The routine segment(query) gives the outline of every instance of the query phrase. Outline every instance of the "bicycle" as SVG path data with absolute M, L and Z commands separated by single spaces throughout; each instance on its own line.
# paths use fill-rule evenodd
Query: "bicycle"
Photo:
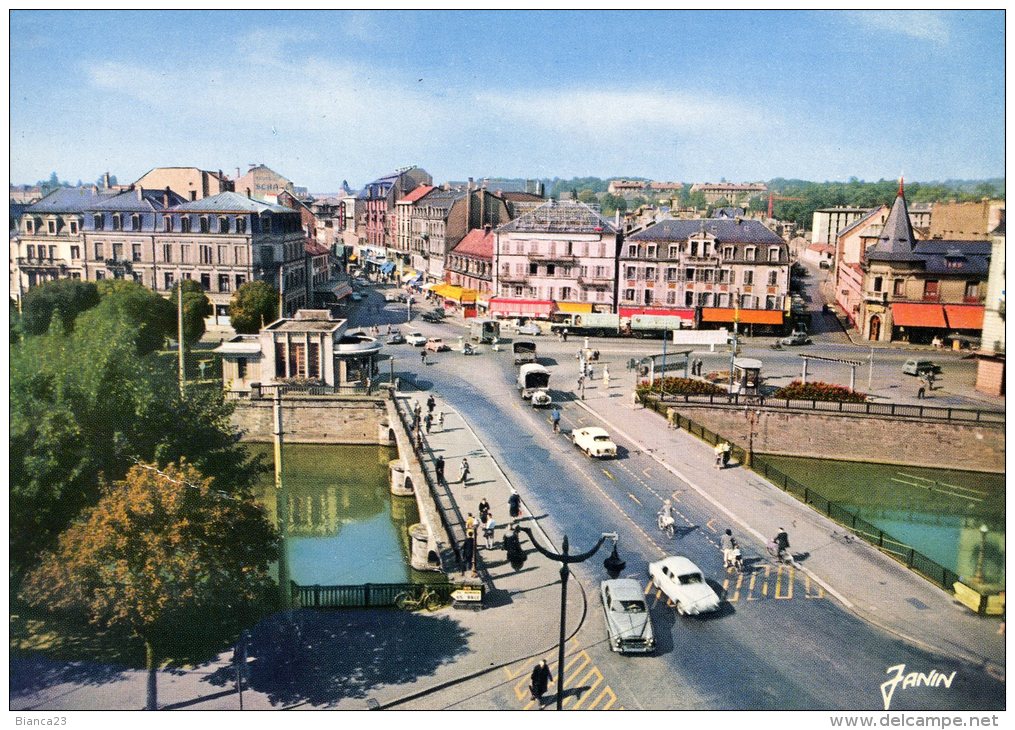
M 675 535 L 675 521 L 673 517 L 667 515 L 662 512 L 659 512 L 657 518 L 657 523 L 658 529 L 666 534 L 669 539 L 673 539 Z
M 415 591 L 405 591 L 396 595 L 394 601 L 396 607 L 401 610 L 414 611 L 424 610 L 429 611 L 434 611 L 438 609 L 442 606 L 443 602 L 437 592 L 432 590 L 428 586 L 423 586 Z

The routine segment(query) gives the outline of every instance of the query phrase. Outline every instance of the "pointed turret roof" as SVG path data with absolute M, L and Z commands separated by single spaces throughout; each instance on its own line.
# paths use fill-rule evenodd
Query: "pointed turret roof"
M 904 193 L 904 184 L 901 178 L 896 199 L 876 243 L 867 250 L 866 254 L 868 259 L 906 259 L 910 257 L 916 245 L 916 241 L 910 221 Z

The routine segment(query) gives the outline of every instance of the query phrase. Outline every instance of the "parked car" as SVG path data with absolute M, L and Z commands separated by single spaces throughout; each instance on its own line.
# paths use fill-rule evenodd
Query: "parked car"
M 640 584 L 635 579 L 627 578 L 601 581 L 600 596 L 603 608 L 610 647 L 613 651 L 622 653 L 629 652 L 646 653 L 654 651 L 655 643 L 650 615 Z
M 403 344 L 406 343 L 406 338 L 400 331 L 395 331 L 387 337 L 386 344 L 393 345 Z
M 406 294 L 399 292 L 387 292 L 384 296 L 385 302 L 392 302 L 397 303 L 406 301 Z
M 425 348 L 427 351 L 438 352 L 450 351 L 450 346 L 445 343 L 442 338 L 433 337 L 426 339 Z
M 572 440 L 575 446 L 582 450 L 586 455 L 599 458 L 610 457 L 616 457 L 617 453 L 616 445 L 604 429 L 597 427 L 578 428 L 572 431 Z
M 650 563 L 648 567 L 649 575 L 654 585 L 664 593 L 673 604 L 679 615 L 695 615 L 716 610 L 720 607 L 720 598 L 705 580 L 701 571 L 694 563 L 684 556 L 669 556 L 659 561 Z
M 365 297 L 364 295 L 358 292 L 354 291 L 350 296 L 352 300 L 357 302 L 362 301 Z
M 792 332 L 791 334 L 783 338 L 779 341 L 781 345 L 787 346 L 798 345 L 805 345 L 813 343 L 811 339 L 806 332 Z
M 941 367 L 932 361 L 928 360 L 921 360 L 911 359 L 906 361 L 902 367 L 902 373 L 914 376 L 920 376 L 928 373 L 932 373 L 936 375 L 941 373 Z
M 424 321 L 430 323 L 441 323 L 444 321 L 445 317 L 444 313 L 439 310 L 430 310 L 422 313 L 421 318 Z
M 404 337 L 407 343 L 415 347 L 424 346 L 428 340 L 421 332 L 411 332 Z
M 354 284 L 364 287 L 368 285 L 369 282 L 363 277 L 354 277 Z
M 542 329 L 535 323 L 530 322 L 516 327 L 516 331 L 519 335 L 534 336 L 542 335 Z
M 819 261 L 819 269 L 832 269 L 832 264 L 831 260 L 827 259 L 823 259 Z

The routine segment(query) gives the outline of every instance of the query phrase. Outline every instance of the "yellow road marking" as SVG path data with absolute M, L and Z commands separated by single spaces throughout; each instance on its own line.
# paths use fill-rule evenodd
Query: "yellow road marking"
M 642 504 L 633 494 L 629 493 L 628 492 L 628 496 L 634 501 L 638 504 L 640 505 Z
M 711 518 L 713 519 L 709 519 L 706 523 L 706 526 L 709 530 L 713 532 L 717 532 L 717 528 L 714 526 L 715 518 Z
M 778 568 L 776 583 L 774 597 L 777 599 L 792 599 L 793 593 L 793 573 L 794 571 L 792 567 L 788 567 L 787 570 L 788 575 L 786 580 L 787 590 L 785 595 L 780 595 L 780 586 L 782 579 L 784 566 L 780 565 Z
M 583 686 L 591 679 L 595 680 L 589 687 L 587 692 L 583 693 L 581 697 L 577 698 L 573 695 L 566 696 L 563 701 L 563 706 L 567 706 L 569 702 L 574 701 L 573 706 L 569 709 L 578 710 L 585 699 L 587 699 L 595 689 L 604 679 L 601 672 L 597 667 L 593 666 L 580 680 L 571 684 L 571 688 Z
M 600 693 L 598 697 L 589 705 L 587 709 L 590 710 L 596 709 L 600 701 L 604 697 L 609 697 L 608 701 L 602 708 L 597 708 L 604 711 L 609 709 L 616 701 L 617 697 L 613 690 L 607 685 Z
M 615 480 L 615 478 L 607 469 L 603 468 L 602 469 L 603 473 L 609 478 L 612 480 Z

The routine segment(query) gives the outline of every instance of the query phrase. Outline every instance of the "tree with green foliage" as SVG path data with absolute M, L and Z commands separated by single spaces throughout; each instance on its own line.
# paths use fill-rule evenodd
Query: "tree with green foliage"
M 256 604 L 272 591 L 267 567 L 277 554 L 277 533 L 249 493 L 222 496 L 213 480 L 205 477 L 194 466 L 169 464 L 162 471 L 150 464 L 138 464 L 130 468 L 122 481 L 103 487 L 100 499 L 60 536 L 56 549 L 44 555 L 39 565 L 25 579 L 21 595 L 31 606 L 80 614 L 101 628 L 123 628 L 144 644 L 148 676 L 146 709 L 158 709 L 156 673 L 164 655 L 161 650 L 181 627 L 222 605 Z
M 183 335 L 185 344 L 192 345 L 199 341 L 206 331 L 205 319 L 213 313 L 212 305 L 203 288 L 197 281 L 185 278 L 182 282 L 183 290 Z M 178 313 L 178 288 L 181 282 L 177 282 L 172 288 L 169 300 L 174 309 L 174 313 Z
M 49 329 L 50 321 L 54 311 L 59 310 L 65 330 L 73 329 L 75 319 L 80 313 L 97 305 L 100 300 L 99 290 L 94 282 L 71 279 L 59 279 L 40 284 L 31 288 L 23 297 L 21 324 L 24 332 L 29 335 L 41 335 Z
M 598 202 L 597 193 L 589 188 L 585 188 L 578 191 L 577 199 L 581 202 L 594 204 Z
M 10 564 L 16 576 L 33 563 L 39 551 L 52 545 L 55 538 L 83 509 L 96 503 L 100 473 L 111 480 L 123 478 L 135 458 L 165 464 L 185 457 L 206 475 L 215 477 L 220 489 L 242 488 L 253 483 L 263 466 L 250 459 L 240 445 L 230 418 L 232 409 L 219 388 L 191 388 L 184 399 L 180 393 L 174 363 L 138 346 L 148 338 L 133 311 L 114 296 L 78 316 L 73 332 L 65 332 L 61 317 L 54 317 L 49 332 L 12 344 L 10 358 Z
M 606 215 L 612 215 L 617 211 L 626 212 L 628 205 L 627 201 L 623 197 L 608 193 L 604 193 L 601 199 L 602 212 Z
M 114 311 L 128 319 L 134 325 L 130 330 L 134 335 L 138 353 L 143 354 L 162 349 L 167 337 L 176 336 L 176 306 L 152 290 L 135 281 L 122 279 L 106 279 L 98 282 L 98 290 L 101 298 L 99 307 L 104 315 L 113 316 Z
M 261 281 L 253 281 L 246 283 L 237 289 L 230 300 L 230 321 L 233 328 L 237 333 L 254 334 L 258 332 L 262 326 L 276 320 L 280 316 L 279 309 L 279 292 L 268 283 Z

